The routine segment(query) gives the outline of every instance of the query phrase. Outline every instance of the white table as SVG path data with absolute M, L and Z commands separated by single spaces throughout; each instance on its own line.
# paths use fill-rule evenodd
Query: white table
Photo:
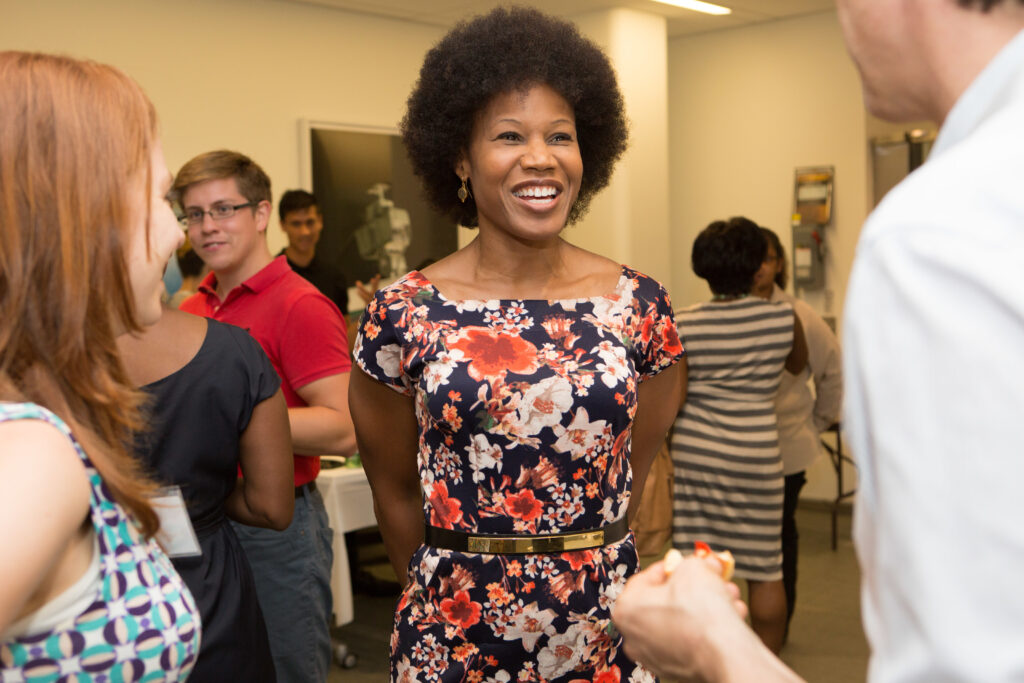
M 322 469 L 317 479 L 317 488 L 321 492 L 333 531 L 333 561 L 331 579 L 335 625 L 340 626 L 353 621 L 353 605 L 350 570 L 345 540 L 345 533 L 357 529 L 376 526 L 371 490 L 362 468 L 337 467 L 332 469 Z M 322 456 L 320 461 L 341 460 L 332 456 Z

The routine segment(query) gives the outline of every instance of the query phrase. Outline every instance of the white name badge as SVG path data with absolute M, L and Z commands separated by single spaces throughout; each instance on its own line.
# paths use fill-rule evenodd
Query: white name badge
M 160 520 L 160 531 L 155 538 L 170 558 L 202 556 L 202 552 L 200 547 L 179 487 L 172 486 L 162 488 L 149 500 Z

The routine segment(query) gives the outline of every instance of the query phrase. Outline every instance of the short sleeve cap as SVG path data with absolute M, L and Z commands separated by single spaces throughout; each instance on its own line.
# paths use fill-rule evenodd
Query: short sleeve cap
M 223 327 L 226 334 L 231 338 L 233 347 L 237 353 L 236 357 L 245 375 L 243 386 L 245 390 L 242 408 L 239 412 L 237 427 L 239 433 L 243 432 L 248 426 L 253 411 L 258 404 L 273 396 L 280 389 L 281 381 L 270 360 L 257 341 L 244 330 L 232 325 L 209 320 L 208 325 Z
M 414 392 L 412 379 L 408 376 L 404 363 L 403 332 L 406 308 L 414 303 L 406 295 L 406 290 L 400 282 L 377 291 L 361 317 L 353 350 L 354 360 L 367 375 L 403 394 L 411 396 Z
M 634 302 L 634 319 L 632 327 L 633 344 L 637 355 L 636 366 L 641 380 L 654 376 L 677 362 L 685 353 L 676 328 L 670 297 L 664 287 L 657 281 L 638 273 L 631 273 L 635 281 Z

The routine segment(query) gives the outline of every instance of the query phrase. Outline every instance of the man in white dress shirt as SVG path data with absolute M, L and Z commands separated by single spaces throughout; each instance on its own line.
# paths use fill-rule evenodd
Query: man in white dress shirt
M 862 599 L 865 628 L 872 651 L 868 679 L 874 683 L 957 681 L 1024 681 L 1024 595 L 1017 572 L 1024 566 L 1024 508 L 1019 487 L 1024 479 L 1024 188 L 1024 0 L 837 0 L 840 23 L 863 82 L 866 105 L 873 114 L 894 121 L 935 120 L 942 126 L 928 161 L 888 195 L 864 226 L 848 291 L 844 335 L 847 435 L 861 468 L 854 534 L 863 573 Z M 699 675 L 712 680 L 792 680 L 796 677 L 770 656 L 736 618 L 728 587 L 709 574 L 703 560 L 687 560 L 666 581 L 660 564 L 633 579 L 621 596 L 614 615 L 631 654 L 674 678 Z

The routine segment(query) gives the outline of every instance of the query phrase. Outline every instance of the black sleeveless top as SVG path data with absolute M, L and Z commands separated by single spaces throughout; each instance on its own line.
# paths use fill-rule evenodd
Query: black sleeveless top
M 189 680 L 193 682 L 234 680 L 273 681 L 275 677 L 263 618 L 258 603 L 251 569 L 224 512 L 224 502 L 235 487 L 239 463 L 239 441 L 257 404 L 274 395 L 281 383 L 263 349 L 246 331 L 234 326 L 208 319 L 207 334 L 197 354 L 181 369 L 142 388 L 149 396 L 150 431 L 142 436 L 137 451 L 162 484 L 180 486 L 202 550 L 202 557 L 174 558 L 174 565 L 195 597 L 202 618 L 203 636 L 198 660 Z

